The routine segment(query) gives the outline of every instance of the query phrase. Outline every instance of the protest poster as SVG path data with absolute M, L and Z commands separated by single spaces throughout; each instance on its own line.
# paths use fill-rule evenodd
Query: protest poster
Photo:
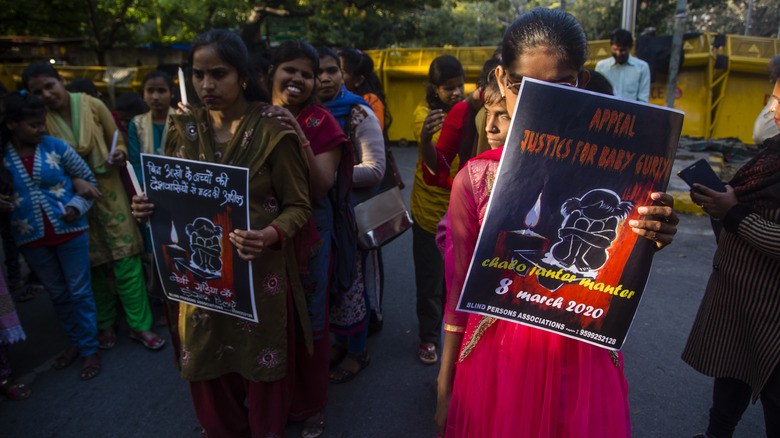
M 651 192 L 666 190 L 682 126 L 683 112 L 639 102 L 631 102 L 570 87 L 524 79 L 488 206 L 458 306 L 459 310 L 476 313 L 539 328 L 613 350 L 622 348 L 647 282 L 655 247 L 654 242 L 634 234 L 628 220 L 641 218 L 637 207 L 652 204 Z
M 146 195 L 155 206 L 149 222 L 154 258 L 165 295 L 170 299 L 257 322 L 251 270 L 251 263 L 240 258 L 229 240 L 229 234 L 233 229 L 249 229 L 248 190 L 248 169 L 217 164 L 146 154 L 141 154 Z

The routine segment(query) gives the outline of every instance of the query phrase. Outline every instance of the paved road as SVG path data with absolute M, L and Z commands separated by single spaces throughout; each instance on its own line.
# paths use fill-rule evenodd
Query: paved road
M 78 379 L 78 365 L 59 371 L 51 369 L 53 358 L 68 343 L 58 324 L 48 297 L 42 296 L 30 302 L 19 304 L 18 310 L 29 339 L 10 348 L 16 375 L 33 386 L 33 398 L 22 402 L 0 401 L 0 437 L 198 437 L 199 433 L 186 384 L 174 370 L 170 346 L 159 352 L 147 351 L 129 339 L 126 325 L 120 327 L 118 347 L 103 354 L 103 373 L 92 381 L 82 382 Z M 652 275 L 624 351 L 630 390 L 630 406 L 634 438 L 689 437 L 705 429 L 711 393 L 711 380 L 696 373 L 679 358 L 708 277 L 715 244 L 706 218 L 684 215 L 676 242 L 656 256 Z M 387 283 L 385 298 L 386 325 L 383 331 L 369 339 L 372 364 L 351 383 L 331 386 L 326 437 L 435 437 L 433 417 L 437 368 L 421 365 L 415 357 L 416 339 L 415 298 L 410 232 L 385 247 Z M 743 438 L 763 436 L 763 415 L 759 404 L 749 408 L 735 436 Z M 409 196 L 416 153 L 413 148 L 393 148 L 408 187 L 404 191 Z M 300 424 L 288 427 L 289 437 L 300 436 Z

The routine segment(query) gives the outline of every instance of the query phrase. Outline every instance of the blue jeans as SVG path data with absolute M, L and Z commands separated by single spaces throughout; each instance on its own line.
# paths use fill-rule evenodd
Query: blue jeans
M 22 252 L 31 268 L 49 293 L 59 320 L 69 336 L 71 344 L 79 348 L 81 357 L 96 353 L 98 347 L 96 309 L 90 282 L 90 263 L 88 234 L 85 232 L 59 245 L 35 247 L 21 247 Z

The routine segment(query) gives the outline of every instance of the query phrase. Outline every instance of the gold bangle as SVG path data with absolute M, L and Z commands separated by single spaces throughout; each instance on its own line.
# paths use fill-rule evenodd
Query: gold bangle
M 462 327 L 448 324 L 444 324 L 443 328 L 445 331 L 457 333 L 464 333 L 465 331 L 465 327 Z

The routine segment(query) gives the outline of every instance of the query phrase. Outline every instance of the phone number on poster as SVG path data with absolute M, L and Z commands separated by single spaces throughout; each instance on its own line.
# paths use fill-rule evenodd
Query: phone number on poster
M 606 343 L 611 345 L 615 345 L 617 341 L 616 339 L 612 338 L 585 330 L 581 329 L 578 334 L 583 337 L 591 339 L 595 341 L 600 342 Z

